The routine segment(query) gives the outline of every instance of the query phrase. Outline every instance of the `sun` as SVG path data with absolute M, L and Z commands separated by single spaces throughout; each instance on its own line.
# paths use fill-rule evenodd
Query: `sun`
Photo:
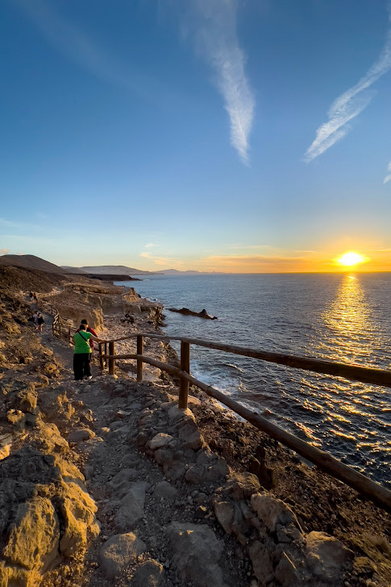
M 346 267 L 354 267 L 360 264 L 367 262 L 369 259 L 363 255 L 353 251 L 350 251 L 345 253 L 336 259 L 336 264 Z

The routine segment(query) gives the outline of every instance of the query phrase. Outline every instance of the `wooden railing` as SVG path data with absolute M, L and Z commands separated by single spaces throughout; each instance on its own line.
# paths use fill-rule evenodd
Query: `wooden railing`
M 391 512 L 391 491 L 361 474 L 329 454 L 311 445 L 235 401 L 225 394 L 193 377 L 190 373 L 190 345 L 194 344 L 202 347 L 240 355 L 294 368 L 340 377 L 355 381 L 391 387 L 391 372 L 389 371 L 310 358 L 269 352 L 197 339 L 145 333 L 138 333 L 99 344 L 99 357 L 101 369 L 107 368 L 111 375 L 115 375 L 115 360 L 134 359 L 137 363 L 137 381 L 141 382 L 143 378 L 143 362 L 180 377 L 178 406 L 182 409 L 187 409 L 189 385 L 193 384 L 244 418 L 256 427 L 310 461 L 329 474 L 345 483 L 387 510 Z M 159 361 L 143 354 L 143 343 L 145 337 L 154 339 L 180 341 L 180 368 Z M 136 354 L 115 354 L 115 343 L 131 339 L 136 337 Z

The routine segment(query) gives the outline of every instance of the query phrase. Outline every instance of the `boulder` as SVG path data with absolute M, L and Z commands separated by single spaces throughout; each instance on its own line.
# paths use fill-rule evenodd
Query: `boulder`
M 164 576 L 164 569 L 162 565 L 155 560 L 148 560 L 138 567 L 130 584 L 129 583 L 129 587 L 158 587 L 163 584 Z
M 195 450 L 199 450 L 205 444 L 199 429 L 195 422 L 191 419 L 188 419 L 178 430 L 180 440 L 184 449 L 189 448 Z
M 263 522 L 269 531 L 275 532 L 277 528 L 277 524 L 286 525 L 293 523 L 295 526 L 299 526 L 297 519 L 294 513 L 284 502 L 269 495 L 256 493 L 251 496 L 251 505 L 253 509 L 257 514 L 258 518 Z
M 171 445 L 174 440 L 173 436 L 169 434 L 163 433 L 157 433 L 147 444 L 147 445 L 151 450 L 155 450 L 159 448 L 165 447 Z
M 136 469 L 128 468 L 123 469 L 113 477 L 109 483 L 109 486 L 112 487 L 114 495 L 121 499 L 127 493 L 130 488 L 131 483 L 136 479 L 139 473 Z
M 252 562 L 254 573 L 261 585 L 265 585 L 273 580 L 274 577 L 272 553 L 268 551 L 265 545 L 258 541 L 254 541 L 249 547 L 249 554 Z
M 318 579 L 330 584 L 337 584 L 342 574 L 344 566 L 352 560 L 353 553 L 347 548 L 337 539 L 322 532 L 313 531 L 305 536 L 306 548 L 306 555 L 307 565 L 311 571 Z
M 172 522 L 166 529 L 168 535 L 172 557 L 172 565 L 176 567 L 179 576 L 183 582 L 189 582 L 196 587 L 224 587 L 222 571 L 218 564 L 223 549 L 223 545 L 216 537 L 212 530 L 206 525 L 201 524 L 199 525 L 188 523 Z
M 232 532 L 232 526 L 234 519 L 234 513 L 235 515 L 234 507 L 232 503 L 227 501 L 214 501 L 214 510 L 216 517 L 220 524 L 222 526 L 226 533 L 231 534 Z
M 158 498 L 170 500 L 174 500 L 178 493 L 178 490 L 172 485 L 166 481 L 160 481 L 156 486 L 154 490 L 153 495 Z
M 125 567 L 140 554 L 146 550 L 146 546 L 144 542 L 137 537 L 134 533 L 130 532 L 129 533 L 119 534 L 112 537 L 101 547 L 99 554 L 100 563 L 103 571 L 108 578 L 113 579 L 120 574 Z
M 243 473 L 235 472 L 237 473 L 232 473 L 230 478 L 225 485 L 224 489 L 233 499 L 238 500 L 249 498 L 254 494 L 258 492 L 260 488 L 260 484 L 259 480 L 256 475 L 247 472 Z
M 221 479 L 225 479 L 228 473 L 228 467 L 225 460 L 219 457 L 209 458 L 206 463 L 197 463 L 189 467 L 186 473 L 185 480 L 190 483 L 195 484 L 223 481 Z
M 68 441 L 71 442 L 79 442 L 91 439 L 95 436 L 94 432 L 88 428 L 80 428 L 82 429 L 77 429 L 70 432 L 68 436 Z
M 131 483 L 129 490 L 120 502 L 120 507 L 115 517 L 115 521 L 119 528 L 126 530 L 131 530 L 144 515 L 144 511 L 145 495 L 147 483 L 142 481 Z

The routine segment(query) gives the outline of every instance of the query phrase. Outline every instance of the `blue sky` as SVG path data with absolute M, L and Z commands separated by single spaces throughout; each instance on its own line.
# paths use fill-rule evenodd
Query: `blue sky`
M 367 270 L 391 269 L 391 153 L 390 124 L 391 54 L 391 6 L 387 1 L 359 0 L 185 0 L 3 0 L 0 9 L 1 140 L 0 145 L 0 252 L 35 254 L 60 265 L 122 264 L 150 270 L 168 268 L 249 272 L 331 270 L 335 256 L 352 249 L 368 257 Z

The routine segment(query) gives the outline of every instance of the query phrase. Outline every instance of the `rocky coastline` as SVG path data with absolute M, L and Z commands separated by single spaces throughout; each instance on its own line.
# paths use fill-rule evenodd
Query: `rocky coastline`
M 115 377 L 100 373 L 96 361 L 92 381 L 74 382 L 71 370 L 72 350 L 68 342 L 52 336 L 49 325 L 56 310 L 74 326 L 86 317 L 104 339 L 119 338 L 140 331 L 158 332 L 163 322 L 163 307 L 140 298 L 136 291 L 77 276 L 65 278 L 8 267 L 2 269 L 0 315 L 0 399 L 2 403 L 0 422 L 0 584 L 6 586 L 124 586 L 281 586 L 383 586 L 391 585 L 390 515 L 302 460 L 192 387 L 187 411 L 178 410 L 176 382 L 155 367 L 146 366 L 143 383 L 135 383 L 135 361 L 119 360 Z M 177 363 L 176 354 L 167 343 L 147 338 L 146 351 L 159 360 Z M 36 306 L 44 313 L 46 323 L 43 335 L 34 331 L 27 319 Z M 116 353 L 135 353 L 135 340 L 117 342 Z M 33 290 L 37 295 L 37 305 L 30 303 L 28 293 Z

